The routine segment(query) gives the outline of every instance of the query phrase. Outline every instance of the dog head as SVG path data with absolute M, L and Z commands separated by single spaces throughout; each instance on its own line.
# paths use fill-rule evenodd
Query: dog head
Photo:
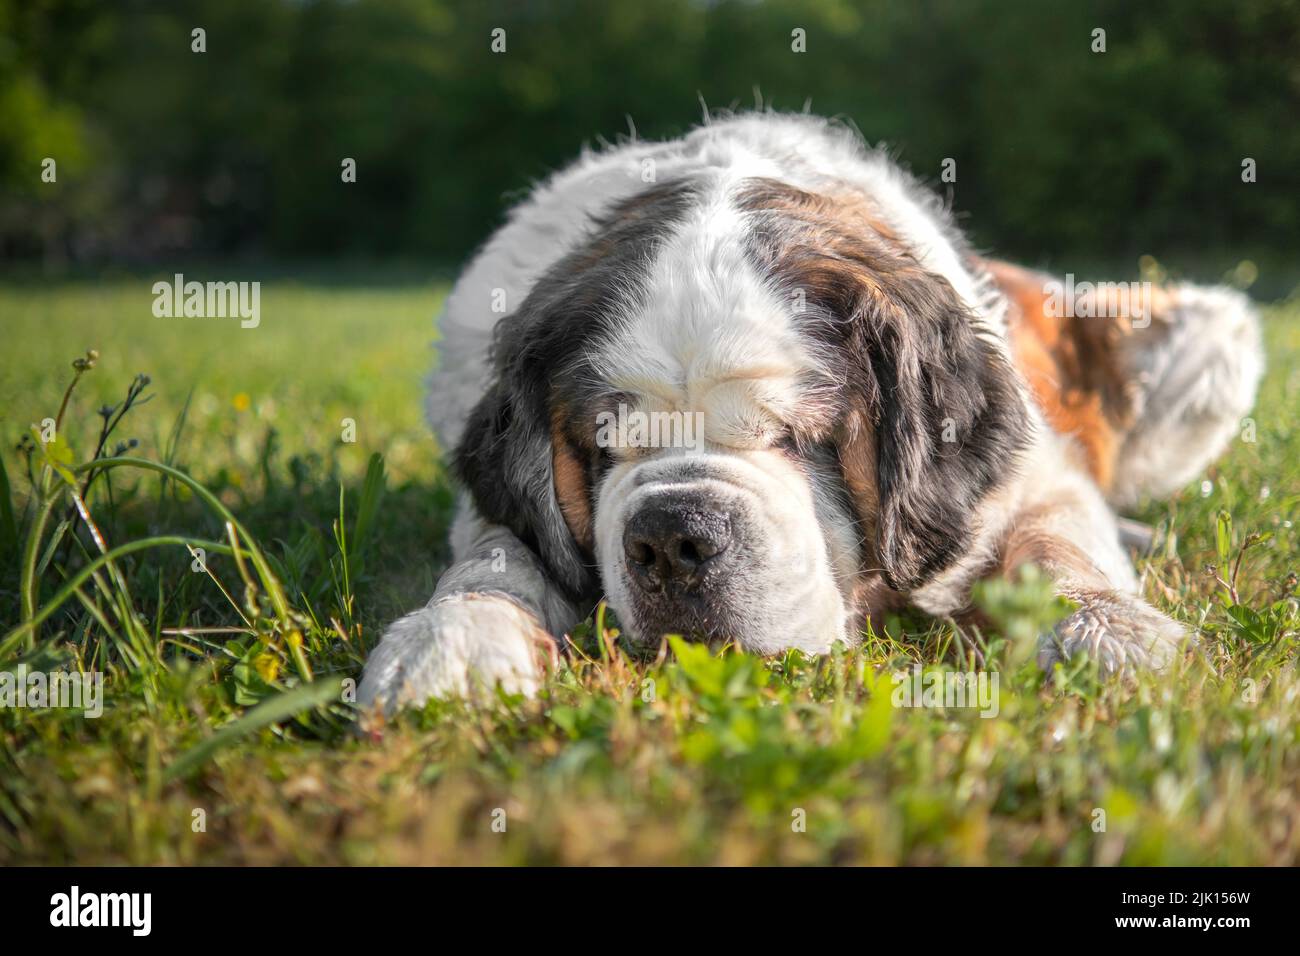
M 455 464 L 484 518 L 513 529 L 575 600 L 606 595 L 633 643 L 654 644 L 670 632 L 768 653 L 791 647 L 823 652 L 835 640 L 852 638 L 859 615 L 931 581 L 970 548 L 979 503 L 1008 475 L 1028 432 L 1023 390 L 998 341 L 942 276 L 926 269 L 861 196 L 832 186 L 814 193 L 772 179 L 721 180 L 703 177 L 658 184 L 617 205 L 596 224 L 588 241 L 547 271 L 517 310 L 497 325 L 494 383 L 472 413 Z

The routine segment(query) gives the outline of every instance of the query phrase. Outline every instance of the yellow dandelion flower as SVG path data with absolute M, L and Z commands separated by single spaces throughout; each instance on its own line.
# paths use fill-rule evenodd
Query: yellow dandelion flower
M 253 667 L 266 684 L 274 682 L 278 675 L 280 667 L 279 659 L 273 654 L 264 652 L 256 656 L 253 661 Z

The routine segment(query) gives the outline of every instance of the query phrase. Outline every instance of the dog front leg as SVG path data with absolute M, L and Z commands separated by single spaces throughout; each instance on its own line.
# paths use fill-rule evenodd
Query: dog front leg
M 1051 576 L 1059 593 L 1080 606 L 1040 640 L 1037 659 L 1044 671 L 1079 654 L 1095 660 L 1103 674 L 1131 672 L 1141 669 L 1159 670 L 1169 665 L 1195 638 L 1180 625 L 1142 600 L 1130 561 L 1120 545 L 1117 523 L 1097 490 L 1080 482 L 1021 514 L 1010 530 L 1003 553 L 1003 568 L 1009 573 L 1025 563 L 1034 563 Z
M 420 706 L 431 697 L 472 697 L 499 684 L 504 690 L 531 695 L 536 692 L 543 664 L 557 657 L 556 640 L 580 620 L 581 614 L 550 579 L 535 554 L 506 528 L 485 524 L 468 508 L 464 509 L 452 532 L 456 560 L 440 579 L 430 603 L 391 624 L 367 661 L 358 696 L 360 706 L 389 714 L 406 705 Z

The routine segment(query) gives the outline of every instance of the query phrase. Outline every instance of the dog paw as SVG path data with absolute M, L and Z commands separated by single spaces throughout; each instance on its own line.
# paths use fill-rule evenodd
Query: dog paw
M 1052 633 L 1044 636 L 1039 645 L 1038 664 L 1049 672 L 1054 665 L 1082 654 L 1096 661 L 1102 674 L 1131 674 L 1140 670 L 1161 670 L 1169 666 L 1179 655 L 1182 649 L 1195 643 L 1195 637 L 1176 622 L 1137 599 L 1113 593 L 1090 595 L 1083 599 L 1081 608 L 1059 623 Z
M 367 661 L 357 701 L 363 710 L 381 710 L 386 716 L 405 706 L 420 706 L 432 697 L 474 697 L 499 685 L 508 692 L 534 695 L 541 671 L 537 658 L 539 651 L 554 662 L 557 646 L 532 615 L 508 599 L 487 594 L 467 594 L 439 601 L 393 622 Z

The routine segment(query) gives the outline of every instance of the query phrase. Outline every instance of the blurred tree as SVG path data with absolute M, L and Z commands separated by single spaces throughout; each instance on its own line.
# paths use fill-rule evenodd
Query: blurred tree
M 654 138 L 682 133 L 709 108 L 767 106 L 841 116 L 948 194 L 980 245 L 1041 264 L 1135 260 L 1139 253 L 1206 255 L 1216 268 L 1250 254 L 1293 253 L 1300 211 L 1300 0 L 1104 0 L 1067 4 L 1025 0 L 661 0 L 655 4 L 590 0 L 181 0 L 163 5 L 142 0 L 0 0 L 0 249 L 7 258 L 154 260 L 183 253 L 292 256 L 413 255 L 452 265 L 491 232 L 511 200 L 589 145 L 630 133 Z M 59 159 L 58 184 L 40 182 L 40 163 L 48 155 Z M 206 53 L 191 51 L 191 30 L 206 30 Z M 1242 183 L 1241 162 L 1257 162 L 1258 182 Z M 944 159 L 956 160 L 956 182 L 939 182 Z M 340 180 L 345 157 L 356 162 L 356 183 Z M 1093 30 L 1106 30 L 1106 52 L 1093 52 Z M 804 30 L 806 53 L 791 49 L 794 30 Z M 505 52 L 491 49 L 495 29 L 505 30 Z

